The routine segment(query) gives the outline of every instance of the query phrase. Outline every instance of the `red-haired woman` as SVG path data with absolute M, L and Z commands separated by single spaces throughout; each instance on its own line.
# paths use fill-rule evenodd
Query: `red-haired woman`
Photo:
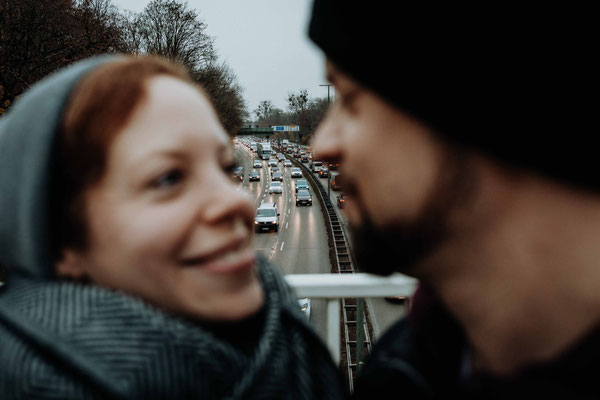
M 24 94 L 0 124 L 0 263 L 9 269 L 8 281 L 0 290 L 0 392 L 3 398 L 122 398 L 126 399 L 175 398 L 250 398 L 331 399 L 343 396 L 338 374 L 326 350 L 311 329 L 280 274 L 262 259 L 257 259 L 252 247 L 253 210 L 251 201 L 229 178 L 234 162 L 232 146 L 203 90 L 195 84 L 180 67 L 153 57 L 108 56 L 86 60 L 53 75 Z

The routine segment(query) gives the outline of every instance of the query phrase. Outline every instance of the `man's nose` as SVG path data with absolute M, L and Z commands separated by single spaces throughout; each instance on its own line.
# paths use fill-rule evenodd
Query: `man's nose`
M 314 156 L 321 159 L 332 160 L 339 159 L 341 151 L 340 148 L 340 132 L 331 109 L 327 114 L 324 119 L 319 125 L 313 137 L 311 146 L 313 147 Z

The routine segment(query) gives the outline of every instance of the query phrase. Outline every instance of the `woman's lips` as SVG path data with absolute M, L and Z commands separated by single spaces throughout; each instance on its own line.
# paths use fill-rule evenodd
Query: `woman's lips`
M 215 257 L 208 260 L 200 258 L 198 259 L 190 259 L 183 262 L 183 266 L 186 268 L 198 268 L 208 272 L 227 274 L 239 272 L 253 268 L 255 261 L 255 251 L 251 248 L 243 247 L 245 248 L 230 251 Z

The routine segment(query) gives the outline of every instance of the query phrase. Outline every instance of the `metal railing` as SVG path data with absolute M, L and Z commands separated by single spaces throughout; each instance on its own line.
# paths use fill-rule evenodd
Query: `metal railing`
M 348 298 L 359 298 L 404 296 L 409 297 L 413 294 L 418 284 L 418 280 L 400 274 L 384 277 L 363 273 L 356 273 L 352 274 L 292 274 L 284 276 L 288 283 L 295 291 L 298 297 L 318 298 L 327 300 L 327 345 L 331 352 L 335 362 L 339 364 L 341 358 L 340 349 L 340 321 L 341 299 Z

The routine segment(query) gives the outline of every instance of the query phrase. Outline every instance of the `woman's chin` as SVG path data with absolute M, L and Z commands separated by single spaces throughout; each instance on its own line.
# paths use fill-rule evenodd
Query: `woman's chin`
M 183 312 L 194 319 L 212 321 L 234 321 L 243 319 L 256 313 L 264 306 L 264 291 L 258 279 L 249 282 L 245 288 L 239 288 L 234 292 L 219 296 L 211 296 L 211 298 L 199 299 L 188 303 L 187 312 Z

